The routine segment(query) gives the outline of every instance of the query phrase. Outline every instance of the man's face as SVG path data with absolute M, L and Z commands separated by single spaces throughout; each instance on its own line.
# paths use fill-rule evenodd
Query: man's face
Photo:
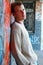
M 24 5 L 22 4 L 20 7 L 21 12 L 22 10 L 22 14 L 24 21 L 26 18 L 26 13 Z
M 14 16 L 17 20 L 22 21 L 20 20 L 25 20 L 26 18 L 26 13 L 23 3 L 21 6 L 17 6 L 14 8 L 15 10 Z

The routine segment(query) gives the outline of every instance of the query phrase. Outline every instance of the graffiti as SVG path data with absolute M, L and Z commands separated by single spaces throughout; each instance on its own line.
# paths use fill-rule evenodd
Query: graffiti
M 11 33 L 9 32 L 10 30 L 8 32 L 8 30 L 10 27 L 10 5 L 9 0 L 4 0 L 4 29 L 5 33 L 4 31 L 5 35 L 5 50 L 4 61 L 4 65 L 9 65 L 9 58 L 10 60 L 9 56 L 10 52 L 9 40 L 8 40 L 10 36 L 9 34 Z

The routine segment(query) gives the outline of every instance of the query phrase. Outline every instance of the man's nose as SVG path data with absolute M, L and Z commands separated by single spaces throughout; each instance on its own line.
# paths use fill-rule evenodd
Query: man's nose
M 25 12 L 21 11 L 23 17 L 24 17 L 24 13 Z

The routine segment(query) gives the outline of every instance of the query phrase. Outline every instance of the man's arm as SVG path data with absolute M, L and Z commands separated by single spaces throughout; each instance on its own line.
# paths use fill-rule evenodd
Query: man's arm
M 18 57 L 15 46 L 14 39 L 14 34 L 11 28 L 10 40 L 11 48 L 11 52 L 17 63 L 19 62 L 19 65 L 23 65 Z
M 32 61 L 35 61 L 33 62 L 37 61 L 37 56 L 33 49 L 29 36 L 30 35 L 26 36 L 24 37 L 23 39 L 26 37 L 26 40 L 25 38 L 26 42 L 25 40 L 23 44 L 22 43 L 22 48 L 24 55 L 26 53 L 29 57 L 30 55 L 30 59 L 31 57 Z M 24 44 L 25 42 L 25 46 Z

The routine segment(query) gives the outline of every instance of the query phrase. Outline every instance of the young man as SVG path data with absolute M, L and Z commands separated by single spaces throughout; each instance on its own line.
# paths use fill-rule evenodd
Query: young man
M 11 26 L 11 30 L 12 28 L 11 33 L 11 51 L 16 60 L 18 65 L 38 65 L 36 64 L 37 60 L 37 56 L 33 50 L 29 37 L 29 35 L 23 23 L 26 18 L 26 12 L 24 6 L 21 2 L 14 2 L 16 3 L 12 3 L 11 6 L 11 11 L 15 19 L 15 21 Z

